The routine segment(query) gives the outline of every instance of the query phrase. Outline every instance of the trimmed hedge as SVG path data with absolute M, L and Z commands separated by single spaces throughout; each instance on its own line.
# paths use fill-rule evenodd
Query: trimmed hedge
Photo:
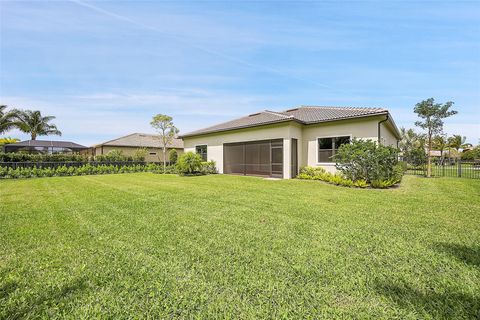
M 391 179 L 385 180 L 374 180 L 368 183 L 365 179 L 360 179 L 353 181 L 340 174 L 333 174 L 326 172 L 324 168 L 318 167 L 302 167 L 297 177 L 298 179 L 313 180 L 318 180 L 337 185 L 347 187 L 365 188 L 369 187 L 374 188 L 388 188 L 394 186 L 400 182 L 396 177 Z
M 26 168 L 28 167 L 10 168 L 0 166 L 0 179 L 34 178 L 39 177 L 68 176 L 94 175 L 105 174 L 134 173 L 139 172 L 150 172 L 160 174 L 164 173 L 163 165 L 154 163 L 131 165 L 114 165 L 110 164 L 94 165 L 88 163 L 81 166 L 60 166 L 55 168 L 51 167 L 42 168 L 36 167 Z M 211 161 L 201 163 L 201 167 L 198 173 L 199 175 L 213 174 L 217 173 L 215 163 Z M 175 174 L 179 173 L 176 166 L 167 166 L 165 173 L 168 174 Z
M 0 167 L 0 179 L 32 178 L 39 177 L 66 176 L 94 175 L 103 174 L 133 173 L 138 172 L 142 172 L 163 173 L 163 166 L 151 163 L 152 164 L 123 166 L 109 165 L 92 166 L 90 163 L 79 167 L 72 167 L 62 166 L 55 168 L 39 168 L 35 167 L 31 168 L 21 168 L 11 169 L 13 168 Z M 169 166 L 166 173 L 176 173 L 175 167 Z
M 77 154 L 38 154 L 10 153 L 6 153 L 0 152 L 0 162 L 86 162 L 90 160 L 88 156 Z
M 106 154 L 102 155 L 92 156 L 77 154 L 39 154 L 17 153 L 11 153 L 13 152 L 6 153 L 0 152 L 0 162 L 94 162 L 92 161 L 101 162 L 122 162 L 145 161 L 146 150 L 142 149 L 135 149 L 135 156 L 126 156 L 120 151 L 116 150 L 112 150 Z

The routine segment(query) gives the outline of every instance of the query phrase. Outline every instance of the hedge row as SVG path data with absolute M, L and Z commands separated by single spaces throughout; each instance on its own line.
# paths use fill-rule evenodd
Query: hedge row
M 92 165 L 87 163 L 87 164 L 77 167 L 63 165 L 55 168 L 51 167 L 43 168 L 36 167 L 28 168 L 16 168 L 16 169 L 0 166 L 0 179 L 34 178 L 39 177 L 68 176 L 95 175 L 104 174 L 130 173 L 141 172 L 164 173 L 164 169 L 162 164 L 148 163 L 150 164 L 124 165 Z M 202 162 L 198 175 L 204 175 L 217 173 L 214 162 Z M 175 174 L 179 172 L 176 166 L 166 166 L 165 174 Z
M 318 180 L 337 185 L 342 186 L 348 187 L 365 188 L 369 187 L 374 188 L 388 188 L 394 186 L 400 182 L 400 178 L 393 178 L 386 180 L 372 180 L 371 182 L 361 179 L 353 181 L 353 180 L 346 178 L 340 174 L 332 174 L 325 171 L 325 169 L 318 167 L 305 167 L 301 169 L 299 174 L 297 177 L 298 179 L 313 180 Z
M 86 162 L 90 159 L 86 156 L 77 154 L 34 154 L 12 153 L 4 153 L 0 152 L 0 162 Z
M 101 162 L 120 162 L 141 161 L 145 161 L 145 156 L 140 155 L 136 156 L 126 156 L 119 152 L 112 152 L 112 151 L 107 154 L 103 155 L 91 156 L 76 154 L 40 154 L 8 153 L 4 153 L 0 152 L 0 162 L 94 162 L 92 161 Z
M 140 172 L 144 172 L 163 173 L 163 165 L 153 164 L 127 166 L 107 165 L 91 166 L 93 165 L 88 164 L 78 167 L 70 167 L 62 166 L 55 168 L 39 168 L 35 167 L 31 168 L 21 168 L 11 169 L 13 168 L 0 167 L 0 179 L 32 178 L 39 177 L 66 176 L 94 175 L 103 174 L 131 173 Z M 168 166 L 166 169 L 166 173 L 176 173 L 176 169 L 172 166 Z

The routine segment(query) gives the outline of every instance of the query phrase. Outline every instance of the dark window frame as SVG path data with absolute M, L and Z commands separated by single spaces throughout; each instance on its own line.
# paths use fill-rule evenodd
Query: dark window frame
M 208 161 L 208 146 L 207 144 L 203 144 L 201 145 L 196 145 L 195 148 L 195 152 L 201 156 L 203 161 Z M 202 151 L 203 147 L 205 149 Z
M 351 142 L 352 136 L 350 135 L 341 135 L 339 136 L 318 137 L 317 140 L 317 163 L 334 163 L 334 162 L 331 158 L 335 155 L 336 151 L 340 145 Z M 322 139 L 331 139 L 330 143 L 331 147 L 332 148 L 321 148 L 321 144 L 323 144 L 319 141 Z M 328 160 L 322 159 L 321 161 L 321 152 L 327 153 L 330 152 L 331 154 L 328 158 Z M 342 139 L 347 137 L 348 141 L 349 142 L 346 142 L 342 143 L 337 146 L 337 141 L 338 139 Z

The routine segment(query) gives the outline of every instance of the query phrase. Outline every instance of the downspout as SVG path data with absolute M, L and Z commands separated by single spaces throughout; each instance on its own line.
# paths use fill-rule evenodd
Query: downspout
M 379 146 L 381 142 L 381 125 L 384 121 L 385 122 L 389 120 L 389 115 L 387 114 L 385 119 L 381 121 L 378 122 L 378 142 Z

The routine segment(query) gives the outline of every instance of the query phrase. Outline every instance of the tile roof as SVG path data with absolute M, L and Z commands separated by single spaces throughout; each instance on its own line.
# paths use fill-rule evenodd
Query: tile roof
M 39 140 L 25 140 L 27 141 L 15 142 L 17 143 L 8 144 L 5 146 L 12 147 L 52 147 L 76 149 L 88 149 L 88 147 L 73 142 L 67 141 L 59 141 Z
M 159 135 L 151 134 L 138 133 L 134 133 L 129 135 L 95 145 L 94 147 L 105 146 L 132 147 L 136 147 L 161 148 L 162 144 Z M 166 147 L 173 148 L 183 148 L 183 140 L 176 138 Z
M 304 124 L 310 124 L 322 122 L 353 118 L 363 117 L 382 114 L 388 114 L 388 110 L 381 108 L 366 108 L 344 107 L 302 106 L 300 107 L 280 112 L 271 111 L 267 110 L 236 119 L 198 130 L 187 133 L 180 136 L 185 137 L 203 134 L 230 130 L 257 126 L 281 122 L 294 121 Z

